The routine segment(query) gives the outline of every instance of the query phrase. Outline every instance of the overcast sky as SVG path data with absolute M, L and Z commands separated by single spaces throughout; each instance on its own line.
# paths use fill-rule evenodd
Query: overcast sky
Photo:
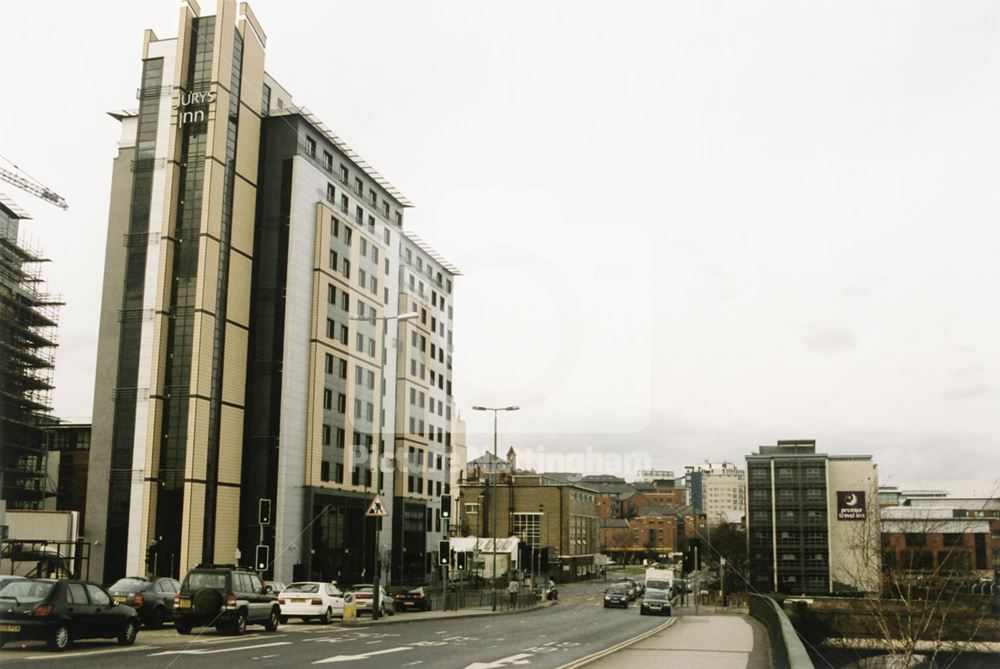
M 268 36 L 266 69 L 415 203 L 405 222 L 460 269 L 455 308 L 455 389 L 469 426 L 471 456 L 492 445 L 492 420 L 469 406 L 520 404 L 520 413 L 502 415 L 500 444 L 524 452 L 645 455 L 652 466 L 677 468 L 706 460 L 740 460 L 757 446 L 786 438 L 816 438 L 821 452 L 874 454 L 883 484 L 945 486 L 960 494 L 985 493 L 1000 477 L 1000 380 L 1000 5 L 994 2 L 468 2 L 366 2 L 259 0 L 250 3 Z M 4 62 L 0 153 L 69 200 L 68 213 L 0 183 L 33 216 L 24 237 L 47 252 L 49 289 L 63 297 L 54 400 L 59 417 L 90 418 L 111 169 L 120 129 L 105 111 L 136 107 L 143 29 L 176 36 L 177 2 L 0 0 L 0 62 Z

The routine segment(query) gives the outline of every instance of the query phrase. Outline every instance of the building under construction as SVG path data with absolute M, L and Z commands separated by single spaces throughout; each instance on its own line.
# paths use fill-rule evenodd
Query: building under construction
M 31 217 L 8 198 L 0 194 L 0 495 L 8 509 L 41 509 L 48 491 L 46 470 L 47 432 L 52 423 L 50 399 L 58 308 L 62 301 L 45 293 L 40 268 L 45 259 L 18 240 L 20 222 Z

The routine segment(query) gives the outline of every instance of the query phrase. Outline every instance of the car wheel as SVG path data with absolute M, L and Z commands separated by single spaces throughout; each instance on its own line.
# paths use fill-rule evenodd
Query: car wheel
M 175 629 L 179 634 L 183 635 L 187 635 L 191 633 L 192 628 L 191 624 L 187 622 L 177 621 L 175 624 Z
M 328 607 L 325 612 L 323 618 L 322 616 L 321 622 L 326 625 L 332 624 L 333 620 L 333 615 L 332 608 Z
M 245 632 L 247 624 L 247 613 L 244 611 L 240 611 L 237 616 L 232 622 L 230 626 L 230 630 L 233 635 L 241 635 Z
M 646 615 L 646 611 L 642 609 L 640 609 L 640 615 Z
M 119 645 L 128 646 L 134 644 L 139 630 L 139 625 L 138 620 L 133 618 L 126 621 L 124 628 L 117 638 Z
M 265 630 L 269 632 L 274 632 L 278 629 L 279 623 L 279 615 L 277 609 L 272 609 L 268 618 L 264 625 Z
M 69 627 L 65 624 L 60 623 L 54 630 L 47 640 L 48 648 L 53 651 L 63 651 L 70 647 L 72 640 Z

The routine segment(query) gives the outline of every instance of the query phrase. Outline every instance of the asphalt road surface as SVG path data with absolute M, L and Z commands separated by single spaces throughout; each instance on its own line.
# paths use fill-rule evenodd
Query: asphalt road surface
M 65 669 L 127 664 L 132 669 L 139 667 L 197 667 L 217 669 L 219 665 L 264 667 L 321 666 L 381 669 L 397 667 L 416 667 L 420 669 L 491 669 L 517 665 L 529 669 L 552 669 L 612 646 L 662 625 L 668 618 L 640 615 L 636 603 L 626 609 L 603 609 L 603 581 L 560 586 L 560 602 L 548 608 L 499 615 L 464 618 L 422 619 L 419 612 L 396 615 L 396 624 L 321 625 L 293 623 L 281 626 L 276 633 L 263 632 L 260 627 L 252 627 L 241 637 L 222 636 L 208 627 L 202 634 L 183 637 L 170 628 L 154 632 L 142 630 L 134 647 L 121 648 L 112 640 L 79 641 L 71 650 L 61 653 L 48 652 L 43 643 L 8 645 L 0 654 L 0 663 L 4 668 L 42 666 Z

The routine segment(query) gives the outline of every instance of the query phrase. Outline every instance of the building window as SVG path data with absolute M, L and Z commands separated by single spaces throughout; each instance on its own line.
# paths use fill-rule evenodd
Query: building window
M 336 200 L 336 194 L 334 185 L 328 183 L 326 191 L 326 198 L 328 202 L 335 204 Z
M 330 445 L 330 437 L 331 427 L 327 424 L 322 424 L 322 445 L 326 446 Z
M 343 183 L 347 183 L 349 178 L 347 166 L 341 165 L 340 168 L 340 178 Z
M 904 533 L 905 547 L 926 547 L 927 543 L 927 538 L 926 534 L 920 533 Z
M 329 152 L 325 151 L 323 152 L 324 162 L 324 166 L 327 171 L 332 171 L 333 163 L 333 156 Z
M 533 547 L 539 545 L 541 536 L 540 529 L 542 513 L 513 513 L 513 534 Z M 478 510 L 478 504 L 466 504 L 466 514 L 470 514 L 469 507 L 474 506 Z
M 306 152 L 308 156 L 315 158 L 316 154 L 316 142 L 313 138 L 306 136 Z
M 358 195 L 363 195 L 363 181 L 359 178 L 355 178 L 355 193 Z

